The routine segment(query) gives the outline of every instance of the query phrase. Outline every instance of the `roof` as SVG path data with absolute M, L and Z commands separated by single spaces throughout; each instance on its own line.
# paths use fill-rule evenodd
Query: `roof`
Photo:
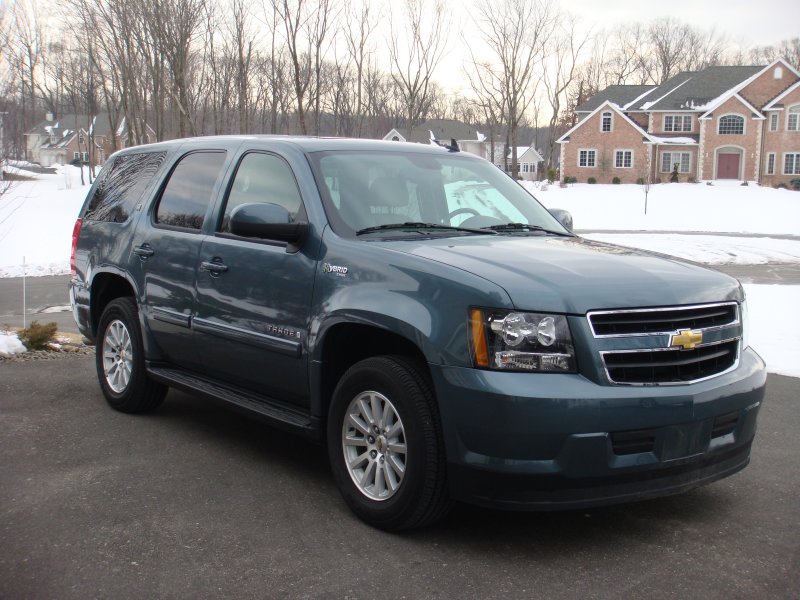
M 638 99 L 654 89 L 658 86 L 652 85 L 613 85 L 606 88 L 576 108 L 574 112 L 591 112 L 604 103 L 604 102 L 609 101 L 620 106 L 624 106 Z
M 772 110 L 781 109 L 785 107 L 781 102 L 785 97 L 796 90 L 800 88 L 800 80 L 799 80 L 790 86 L 766 105 L 763 110 Z
M 43 120 L 27 132 L 29 134 L 50 135 L 54 133 L 60 138 L 63 137 L 64 131 L 68 130 L 74 132 L 80 129 L 86 130 L 93 129 L 95 135 L 101 135 L 106 136 L 110 135 L 111 130 L 108 113 L 106 112 L 101 112 L 91 119 L 85 115 L 67 114 L 54 119 L 53 121 Z
M 544 160 L 537 150 L 530 146 L 524 146 L 520 147 L 517 147 L 517 159 L 521 162 L 522 157 L 524 157 L 526 153 L 529 154 L 528 158 L 529 159 L 523 162 L 532 162 L 536 163 L 541 162 Z M 512 152 L 512 148 L 508 148 L 508 157 L 511 158 Z
M 664 111 L 681 110 L 705 110 L 711 103 L 724 94 L 763 70 L 765 66 L 712 66 L 697 72 L 682 72 L 671 78 L 650 93 L 644 101 L 628 108 L 632 110 Z
M 459 121 L 451 119 L 430 119 L 413 127 L 410 136 L 405 136 L 407 141 L 426 144 L 430 143 L 431 135 L 431 131 L 438 140 L 449 143 L 450 139 L 463 140 L 478 140 L 478 132 L 475 127 Z

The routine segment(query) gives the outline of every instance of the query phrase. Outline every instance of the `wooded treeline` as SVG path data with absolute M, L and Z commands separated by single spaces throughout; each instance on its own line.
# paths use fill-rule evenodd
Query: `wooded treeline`
M 557 137 L 573 123 L 573 107 L 609 84 L 661 83 L 682 70 L 695 70 L 710 64 L 766 64 L 778 55 L 800 64 L 800 38 L 758 48 L 740 48 L 713 30 L 669 19 L 622 25 L 611 30 L 594 30 L 555 2 L 544 0 L 504 0 L 473 3 L 466 14 L 453 14 L 453 6 L 441 0 L 360 1 L 338 0 L 126 0 L 21 0 L 0 3 L 0 111 L 5 114 L 5 155 L 23 157 L 24 133 L 50 113 L 57 115 L 109 113 L 113 131 L 121 126 L 132 144 L 146 141 L 145 123 L 152 127 L 159 140 L 186 136 L 237 133 L 289 133 L 382 138 L 392 127 L 405 132 L 427 118 L 454 118 L 471 124 L 511 147 L 535 145 L 550 159 Z M 463 57 L 465 91 L 448 91 L 436 82 L 436 73 L 447 53 Z

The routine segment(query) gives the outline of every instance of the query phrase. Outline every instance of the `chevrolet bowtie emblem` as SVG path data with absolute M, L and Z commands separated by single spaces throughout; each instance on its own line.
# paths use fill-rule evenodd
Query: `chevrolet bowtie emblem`
M 694 349 L 696 345 L 702 342 L 703 338 L 702 332 L 696 332 L 690 329 L 685 329 L 683 330 L 679 330 L 677 334 L 673 334 L 670 338 L 670 347 L 681 347 L 686 350 L 690 349 Z

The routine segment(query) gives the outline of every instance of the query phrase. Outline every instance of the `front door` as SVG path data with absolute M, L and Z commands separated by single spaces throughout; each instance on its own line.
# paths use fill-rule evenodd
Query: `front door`
M 316 262 L 306 250 L 312 245 L 307 242 L 300 250 L 287 248 L 285 243 L 236 236 L 231 233 L 229 223 L 232 212 L 241 204 L 270 203 L 285 206 L 293 220 L 305 220 L 301 196 L 289 164 L 274 153 L 250 152 L 241 157 L 214 233 L 203 241 L 199 259 L 196 312 L 192 324 L 195 334 L 195 346 L 205 362 L 205 372 L 214 377 L 274 399 L 300 404 L 308 403 L 307 336 Z
M 718 153 L 717 179 L 739 179 L 740 165 L 740 154 L 736 153 Z

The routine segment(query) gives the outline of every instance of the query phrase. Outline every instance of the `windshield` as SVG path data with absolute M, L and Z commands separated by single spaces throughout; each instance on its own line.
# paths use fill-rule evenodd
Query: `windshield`
M 492 228 L 512 223 L 518 225 L 513 232 L 532 231 L 536 228 L 563 234 L 568 233 L 549 212 L 521 187 L 489 162 L 463 154 L 436 155 L 426 152 L 327 151 L 310 154 L 311 160 L 328 196 L 325 201 L 329 219 L 334 230 L 341 235 L 369 234 L 375 236 L 397 236 L 398 232 L 382 226 L 408 223 L 404 230 L 413 229 L 413 225 L 432 224 L 445 227 L 426 228 L 418 227 L 424 235 L 454 235 L 475 234 L 475 229 L 493 233 Z M 530 225 L 530 230 L 519 225 Z

